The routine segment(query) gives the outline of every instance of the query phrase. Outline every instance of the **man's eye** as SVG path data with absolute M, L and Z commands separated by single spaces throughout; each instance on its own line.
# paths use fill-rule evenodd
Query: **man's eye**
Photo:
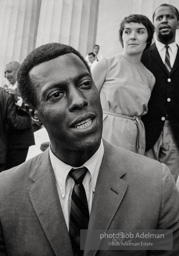
M 61 91 L 57 91 L 52 93 L 47 97 L 50 99 L 58 99 L 62 98 L 64 93 Z
M 85 81 L 80 84 L 80 88 L 86 88 L 84 89 L 88 88 L 87 89 L 91 87 L 91 81 Z
M 168 17 L 166 18 L 170 19 L 174 19 L 174 16 L 172 15 L 168 15 Z

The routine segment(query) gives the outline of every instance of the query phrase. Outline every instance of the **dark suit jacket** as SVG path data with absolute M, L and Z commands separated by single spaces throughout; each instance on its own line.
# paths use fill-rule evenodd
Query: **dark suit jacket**
M 126 229 L 130 230 L 139 229 L 171 229 L 173 232 L 174 253 L 157 251 L 155 255 L 179 255 L 179 194 L 174 184 L 174 180 L 166 166 L 158 162 L 123 149 L 115 147 L 105 142 L 104 143 L 104 154 L 97 182 L 89 224 L 89 229 L 101 229 L 103 232 L 110 229 Z M 69 236 L 59 199 L 53 170 L 50 162 L 48 149 L 45 152 L 26 162 L 19 166 L 4 172 L 0 173 L 0 256 L 23 256 L 27 255 L 36 256 L 71 256 L 73 255 Z M 153 255 L 155 254 L 138 251 L 120 251 L 113 251 L 106 253 L 106 251 L 100 250 L 100 242 L 96 250 L 92 251 L 86 250 L 84 256 L 105 255 L 118 255 L 122 256 L 131 255 Z
M 8 135 L 8 145 L 10 149 L 13 148 L 13 149 L 22 148 L 27 148 L 30 146 L 35 144 L 34 136 L 32 128 L 32 122 L 30 116 L 28 116 L 29 120 L 30 123 L 31 121 L 31 125 L 20 131 L 16 129 L 17 130 L 15 130 L 10 127 L 9 126 Z M 17 111 L 20 116 L 22 116 L 22 117 L 27 115 L 25 111 L 22 110 L 17 108 Z
M 18 114 L 13 96 L 8 93 L 2 88 L 0 88 L 0 163 L 6 163 L 7 149 L 8 145 L 7 136 L 7 130 L 8 126 L 13 132 L 14 130 L 19 132 L 21 134 L 23 129 L 29 129 L 31 126 L 31 121 L 28 114 L 25 114 L 22 116 Z
M 142 57 L 142 61 L 147 68 L 153 73 L 156 79 L 156 82 L 154 86 L 148 106 L 148 113 L 142 117 L 145 126 L 146 132 L 146 150 L 152 148 L 158 139 L 162 131 L 164 124 L 165 119 L 169 118 L 174 135 L 179 148 L 179 49 L 172 70 L 169 74 L 160 56 L 156 47 L 155 43 L 146 51 L 145 51 Z M 167 99 L 171 99 L 168 102 Z

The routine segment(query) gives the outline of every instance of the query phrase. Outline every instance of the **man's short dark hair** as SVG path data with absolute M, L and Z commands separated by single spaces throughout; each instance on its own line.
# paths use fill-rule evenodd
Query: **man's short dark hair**
M 174 6 L 173 5 L 164 3 L 165 4 L 162 4 L 156 8 L 154 12 L 152 18 L 153 18 L 153 22 L 154 20 L 155 14 L 158 9 L 158 8 L 163 7 L 169 7 L 173 9 L 176 15 L 177 19 L 178 22 L 179 18 L 179 13 L 178 9 Z
M 38 81 L 34 78 L 30 79 L 29 74 L 30 70 L 34 67 L 42 63 L 53 59 L 66 54 L 72 53 L 78 56 L 82 61 L 85 65 L 90 74 L 90 71 L 89 66 L 81 54 L 76 50 L 73 47 L 66 45 L 58 43 L 50 43 L 41 46 L 32 51 L 25 59 L 21 65 L 20 69 L 19 69 L 17 77 L 18 85 L 21 95 L 25 103 L 35 107 L 37 102 L 37 100 L 35 90 L 35 85 L 38 85 Z
M 87 54 L 89 55 L 88 56 L 92 55 L 93 57 L 97 56 L 92 52 L 91 52 Z
M 154 31 L 154 27 L 152 23 L 145 15 L 137 14 L 133 14 L 124 18 L 122 22 L 121 23 L 119 33 L 119 38 L 122 45 L 123 47 L 123 42 L 122 37 L 124 29 L 126 24 L 134 22 L 135 23 L 140 23 L 144 25 L 147 30 L 148 34 L 147 43 L 146 49 L 149 48 L 152 42 Z
M 99 48 L 101 47 L 97 44 L 95 44 L 93 48 L 97 46 Z

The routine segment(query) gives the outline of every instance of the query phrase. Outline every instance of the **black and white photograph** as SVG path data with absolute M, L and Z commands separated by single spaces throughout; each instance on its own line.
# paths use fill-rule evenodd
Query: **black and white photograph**
M 179 256 L 179 0 L 16 0 L 0 0 L 0 256 L 170 256 Z

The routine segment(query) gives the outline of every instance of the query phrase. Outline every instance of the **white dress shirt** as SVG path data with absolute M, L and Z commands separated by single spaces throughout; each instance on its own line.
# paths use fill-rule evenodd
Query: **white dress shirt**
M 176 42 L 172 42 L 174 43 L 168 44 L 169 48 L 168 47 L 170 57 L 170 61 L 171 67 L 173 67 L 175 59 L 177 54 L 178 48 Z M 166 49 L 165 44 L 162 43 L 156 40 L 156 46 L 160 55 L 160 56 L 162 60 L 164 64 L 165 62 Z
M 51 163 L 54 171 L 58 193 L 63 212 L 67 227 L 69 230 L 69 218 L 71 202 L 71 195 L 74 184 L 74 180 L 68 175 L 71 169 L 76 168 L 66 164 L 57 158 L 49 147 Z M 95 153 L 83 166 L 85 166 L 88 170 L 84 178 L 83 183 L 86 193 L 88 203 L 89 213 L 91 212 L 92 204 L 94 193 L 99 171 L 101 164 L 104 152 L 104 148 L 102 140 L 100 146 L 98 149 Z
M 8 82 L 7 87 L 14 90 L 14 91 L 17 90 L 17 82 L 14 84 L 12 84 Z
M 17 85 L 17 81 L 15 84 L 12 84 L 8 83 L 7 86 L 8 89 L 12 89 L 13 90 L 17 93 L 17 87 L 18 89 Z M 18 96 L 17 97 L 18 99 L 15 104 L 19 107 L 21 107 L 23 103 L 22 97 Z

